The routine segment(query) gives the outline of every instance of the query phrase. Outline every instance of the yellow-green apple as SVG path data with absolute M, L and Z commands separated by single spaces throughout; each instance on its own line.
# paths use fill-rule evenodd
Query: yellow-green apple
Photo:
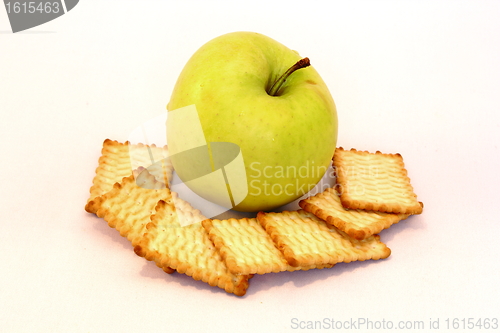
M 208 147 L 212 143 L 224 142 L 239 147 L 244 165 L 243 175 L 247 192 L 245 198 L 235 203 L 234 210 L 251 212 L 271 210 L 294 200 L 311 190 L 322 177 L 330 165 L 337 141 L 337 114 L 335 105 L 327 86 L 318 73 L 310 64 L 308 58 L 301 58 L 297 52 L 262 34 L 250 32 L 233 32 L 216 38 L 203 45 L 189 60 L 180 74 L 167 107 L 170 116 L 173 111 L 194 104 Z M 191 129 L 187 128 L 181 131 L 167 130 L 167 141 L 172 154 L 181 153 L 174 147 L 181 146 Z M 182 160 L 173 161 L 174 167 L 181 179 L 192 171 L 193 166 Z M 210 191 L 206 183 L 202 189 L 193 186 L 192 190 L 203 196 Z M 207 159 L 209 166 L 203 166 L 214 171 L 214 159 Z M 182 126 L 196 126 L 196 121 L 185 121 Z M 198 130 L 193 128 L 192 133 Z

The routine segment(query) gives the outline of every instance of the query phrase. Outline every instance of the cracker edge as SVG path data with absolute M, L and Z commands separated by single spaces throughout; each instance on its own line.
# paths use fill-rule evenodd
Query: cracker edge
M 266 215 L 266 213 L 261 211 L 257 215 L 257 219 L 261 224 L 270 236 L 277 247 L 283 254 L 288 263 L 293 267 L 306 266 L 308 265 L 319 264 L 314 262 L 308 262 L 297 260 L 295 255 L 292 249 L 288 245 L 281 241 L 281 237 L 287 237 L 282 235 L 278 232 L 274 226 L 271 226 L 268 220 L 269 219 Z M 321 264 L 336 264 L 336 262 L 327 262 Z
M 343 262 L 348 263 L 352 261 L 342 261 L 340 262 L 336 260 L 332 261 L 333 257 L 329 256 L 327 257 L 329 258 L 328 262 L 306 261 L 297 259 L 293 251 L 290 247 L 284 243 L 280 241 L 280 237 L 287 237 L 279 233 L 274 226 L 269 225 L 268 220 L 267 222 L 266 212 L 259 212 L 257 216 L 259 221 L 272 238 L 275 243 L 291 266 L 295 267 L 302 266 L 314 265 L 327 264 L 335 264 Z M 375 241 L 380 242 L 384 247 L 384 252 L 379 256 L 374 256 L 370 258 L 366 259 L 359 259 L 355 261 L 377 260 L 384 259 L 388 258 L 391 254 L 391 249 L 384 243 L 380 241 L 380 235 L 373 235 L 370 237 L 374 237 Z M 312 215 L 312 213 L 303 210 L 302 211 Z M 289 213 L 292 211 L 284 211 L 283 212 Z M 344 232 L 338 231 L 342 234 Z
M 222 237 L 210 232 L 214 227 L 211 219 L 208 219 L 201 222 L 203 226 L 207 231 L 210 239 L 220 254 L 229 270 L 234 274 L 241 274 L 245 275 L 252 274 L 252 275 L 257 274 L 261 275 L 270 273 L 291 272 L 300 270 L 304 271 L 316 269 L 328 269 L 333 267 L 336 265 L 331 263 L 305 266 L 293 266 L 289 264 L 288 260 L 283 256 L 285 269 L 283 270 L 273 265 L 266 265 L 264 270 L 262 266 L 252 266 L 251 268 L 260 267 L 256 269 L 250 269 L 249 265 L 245 266 L 248 269 L 243 269 L 238 263 L 236 259 L 224 250 L 227 247 Z M 255 218 L 269 237 L 276 249 L 283 255 L 281 250 L 276 247 L 278 246 L 255 216 Z
M 213 228 L 215 228 L 212 222 L 212 219 L 207 219 L 201 222 L 208 234 L 210 239 L 220 254 L 222 258 L 225 262 L 230 272 L 234 274 L 258 274 L 260 275 L 270 273 L 278 273 L 283 271 L 277 267 L 273 265 L 257 266 L 252 266 L 246 265 L 247 268 L 243 268 L 238 262 L 235 257 L 230 254 L 226 249 L 228 247 L 225 243 L 224 239 L 213 232 L 211 232 Z M 285 262 L 283 264 L 287 265 L 288 263 L 285 258 Z M 271 238 L 271 240 L 276 247 L 274 242 Z M 258 220 L 255 218 L 259 224 Z M 332 266 L 327 268 L 334 267 Z M 259 267 L 256 269 L 254 268 Z
M 104 219 L 107 223 L 109 227 L 114 229 L 119 232 L 120 236 L 127 238 L 126 236 L 121 234 L 119 230 L 116 229 L 116 219 L 113 214 L 109 212 L 103 213 L 100 209 L 105 195 L 110 192 L 114 189 L 121 189 L 122 185 L 121 183 L 127 178 L 133 177 L 135 180 L 135 176 L 132 174 L 127 177 L 123 177 L 122 181 L 115 183 L 110 191 L 103 194 L 93 199 L 87 203 L 86 207 L 90 205 L 95 210 L 95 214 L 99 217 Z M 171 274 L 177 271 L 169 266 L 161 267 L 166 274 Z M 135 242 L 141 242 L 144 235 L 140 239 Z M 129 240 L 134 248 L 136 245 Z
M 212 219 L 207 219 L 201 222 L 202 225 L 205 229 L 210 239 L 221 256 L 222 260 L 225 262 L 228 269 L 231 273 L 236 274 L 241 274 L 246 273 L 244 269 L 238 265 L 236 259 L 228 253 L 225 249 L 226 245 L 223 239 L 219 236 L 212 232 L 211 232 L 214 227 L 213 222 L 212 224 Z
M 344 175 L 335 170 L 340 167 L 335 163 L 342 162 L 343 158 L 337 154 L 334 154 L 332 161 L 336 177 L 336 183 L 335 188 L 339 194 L 342 205 L 346 208 L 351 209 L 358 209 L 388 213 L 403 214 L 416 215 L 422 213 L 424 204 L 417 200 L 418 206 L 416 205 L 410 207 L 405 210 L 402 210 L 400 205 L 388 205 L 384 203 L 377 205 L 367 201 L 361 200 L 355 201 L 350 199 L 343 191 L 339 191 L 339 185 L 343 186 L 346 182 Z M 416 199 L 417 197 L 413 190 L 413 186 L 411 184 L 411 179 L 407 176 L 407 171 L 404 165 L 403 159 L 401 154 L 397 153 L 396 154 L 384 153 L 377 151 L 375 153 L 371 153 L 367 151 L 363 151 L 352 148 L 350 150 L 346 150 L 342 147 L 338 147 L 335 152 L 340 151 L 348 152 L 350 151 L 364 154 L 376 154 L 394 157 L 401 159 L 402 169 L 405 173 L 405 175 L 412 189 L 413 196 L 414 194 Z
M 242 275 L 241 283 L 237 285 L 232 284 L 230 281 L 222 281 L 222 284 L 217 278 L 215 282 L 211 279 L 203 280 L 203 275 L 198 271 L 194 271 L 193 274 L 187 274 L 187 272 L 192 266 L 183 262 L 179 266 L 177 262 L 172 264 L 172 259 L 167 256 L 164 256 L 157 251 L 152 251 L 148 250 L 148 233 L 146 232 L 141 240 L 134 248 L 134 252 L 139 256 L 144 258 L 149 261 L 153 261 L 159 267 L 165 270 L 165 266 L 168 269 L 173 269 L 178 272 L 190 276 L 195 280 L 200 280 L 208 284 L 213 287 L 218 287 L 224 290 L 228 293 L 238 296 L 244 296 L 249 286 L 249 279 L 254 275 Z M 146 230 L 157 226 L 156 218 L 157 214 L 153 214 L 150 218 L 151 222 L 146 225 Z M 163 200 L 159 200 L 155 208 L 156 211 L 165 205 L 169 205 Z
M 128 140 L 123 143 L 116 140 L 112 140 L 108 138 L 103 141 L 101 150 L 100 155 L 98 159 L 98 165 L 95 169 L 95 173 L 92 181 L 92 185 L 89 190 L 89 196 L 87 202 L 85 206 L 85 210 L 89 213 L 96 214 L 96 210 L 93 210 L 93 205 L 89 205 L 90 202 L 103 195 L 108 192 L 102 193 L 93 197 L 94 191 L 97 187 L 97 184 L 95 184 L 98 174 L 98 172 L 101 167 L 101 162 L 105 153 L 105 148 L 106 150 L 110 146 L 122 145 L 127 147 L 132 144 Z M 154 144 L 148 145 L 141 143 L 135 145 L 139 147 L 164 148 L 168 148 L 168 146 L 166 145 L 162 147 Z M 119 183 L 129 176 L 125 176 L 119 181 L 114 184 Z M 134 174 L 135 170 L 131 170 L 130 174 Z M 166 173 L 164 173 L 163 177 L 168 178 Z M 168 188 L 170 184 L 166 184 Z
M 377 234 L 381 231 L 390 227 L 395 224 L 396 224 L 410 216 L 410 214 L 406 214 L 401 218 L 399 218 L 398 214 L 392 213 L 385 213 L 393 215 L 386 219 L 373 224 L 375 231 L 371 231 L 369 227 L 357 228 L 349 227 L 350 223 L 347 222 L 338 217 L 331 215 L 325 210 L 320 208 L 314 204 L 308 202 L 304 199 L 299 202 L 299 206 L 306 211 L 311 213 L 323 220 L 329 225 L 337 228 L 356 240 L 363 240 L 369 237 Z

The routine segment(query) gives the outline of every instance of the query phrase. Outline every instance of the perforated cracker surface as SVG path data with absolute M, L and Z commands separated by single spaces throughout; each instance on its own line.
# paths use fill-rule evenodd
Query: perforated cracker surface
M 146 224 L 150 222 L 150 218 L 159 200 L 172 201 L 171 191 L 161 182 L 157 181 L 155 177 L 149 173 L 147 169 L 140 169 L 136 180 L 133 175 L 123 178 L 122 182 L 116 183 L 109 192 L 92 200 L 87 203 L 86 209 L 95 211 L 98 216 L 104 218 L 108 225 L 118 230 L 122 236 L 131 241 L 134 246 L 142 236 L 144 232 Z
M 152 217 L 151 222 L 146 226 L 147 231 L 141 241 L 134 250 L 138 255 L 155 262 L 160 267 L 171 267 L 181 273 L 191 276 L 196 280 L 200 280 L 212 286 L 216 286 L 228 292 L 240 296 L 245 294 L 248 287 L 248 275 L 236 275 L 231 273 L 210 239 L 207 232 L 200 223 L 197 223 L 182 227 L 179 223 L 175 207 L 169 203 L 160 200 L 156 208 L 156 212 Z
M 236 274 L 263 274 L 273 272 L 275 273 L 285 271 L 305 270 L 317 268 L 333 267 L 330 265 L 299 267 L 290 266 L 281 252 L 277 248 L 269 235 L 261 225 L 255 218 L 248 218 L 236 219 L 232 218 L 227 220 L 206 220 L 202 222 L 203 225 L 208 232 L 210 238 L 221 255 L 230 271 Z
M 284 255 L 291 266 L 300 266 L 324 264 L 334 264 L 340 262 L 362 261 L 371 259 L 375 260 L 387 258 L 391 252 L 384 243 L 380 242 L 379 237 L 375 235 L 361 241 L 352 238 L 334 227 L 329 228 L 326 222 L 303 210 L 297 211 L 286 211 L 279 213 L 266 213 L 260 212 L 257 217 L 260 222 Z
M 360 209 L 402 214 L 418 214 L 422 212 L 423 204 L 418 202 L 403 162 L 402 156 L 398 154 L 383 154 L 379 152 L 373 153 L 358 151 L 354 149 L 346 150 L 340 147 L 336 149 L 333 159 L 333 164 L 337 178 L 337 190 L 340 194 L 341 203 L 345 207 L 351 209 Z
M 131 175 L 133 171 L 141 167 L 147 168 L 150 173 L 154 175 L 157 180 L 165 184 L 172 179 L 173 167 L 168 157 L 168 151 L 167 147 L 157 147 L 154 145 L 149 146 L 141 144 L 133 145 L 128 142 L 122 143 L 107 139 L 103 143 L 103 145 L 96 172 L 87 202 L 111 190 L 114 184 Z M 94 214 L 95 211 L 88 211 Z
M 299 206 L 305 210 L 315 215 L 325 221 L 329 224 L 334 226 L 343 231 L 353 238 L 361 240 L 378 233 L 403 219 L 407 218 L 408 214 L 395 214 L 372 211 L 368 211 L 357 209 L 347 209 L 342 206 L 338 193 L 332 188 L 327 188 L 324 192 L 300 201 Z

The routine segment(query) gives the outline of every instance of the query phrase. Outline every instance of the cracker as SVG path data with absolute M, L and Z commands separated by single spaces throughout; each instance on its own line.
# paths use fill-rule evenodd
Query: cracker
M 318 218 L 313 214 L 302 210 L 298 211 L 284 211 L 280 213 L 269 213 L 259 212 L 257 216 L 258 220 L 266 230 L 282 253 L 289 264 L 295 267 L 300 266 L 328 264 L 333 264 L 341 262 L 346 262 L 383 259 L 388 257 L 392 251 L 382 242 L 377 234 L 364 240 L 356 240 L 334 227 L 328 227 L 325 221 Z
M 218 251 L 210 240 L 207 232 L 199 222 L 182 227 L 178 221 L 176 206 L 163 200 L 158 202 L 155 213 L 146 227 L 146 232 L 140 242 L 133 248 L 136 254 L 156 263 L 160 267 L 170 267 L 181 273 L 191 276 L 196 280 L 200 280 L 212 286 L 216 286 L 238 296 L 244 296 L 248 287 L 249 275 L 237 275 L 230 272 Z
M 139 168 L 137 179 L 133 175 L 123 178 L 122 182 L 116 183 L 109 192 L 90 201 L 86 206 L 86 211 L 95 211 L 98 216 L 103 218 L 107 222 L 109 226 L 118 230 L 121 236 L 126 237 L 135 246 L 136 242 L 141 238 L 145 230 L 145 225 L 150 222 L 150 217 L 154 212 L 156 204 L 160 200 L 172 201 L 172 196 L 170 191 L 163 183 L 158 181 L 147 169 Z
M 156 147 L 155 145 L 131 144 L 129 142 L 121 143 L 107 139 L 103 143 L 103 145 L 92 187 L 90 189 L 90 196 L 87 201 L 87 203 L 97 197 L 104 194 L 112 189 L 114 184 L 131 175 L 133 171 L 141 167 L 148 168 L 149 172 L 154 175 L 157 180 L 166 184 L 172 179 L 173 168 L 168 155 L 167 147 Z M 88 211 L 92 214 L 96 211 Z
M 331 267 L 334 265 L 323 265 L 317 266 L 313 265 L 304 267 L 294 267 L 289 265 L 282 253 L 277 248 L 269 235 L 257 220 L 256 218 L 248 218 L 236 219 L 232 218 L 227 220 L 209 219 L 202 222 L 203 227 L 207 230 L 210 238 L 231 272 L 235 274 L 262 274 L 274 272 L 275 273 L 284 271 L 307 270 L 317 268 Z
M 341 147 L 336 149 L 333 159 L 333 164 L 337 178 L 337 190 L 340 194 L 340 199 L 343 206 L 350 209 L 359 209 L 401 214 L 421 214 L 424 205 L 419 202 L 411 184 L 404 165 L 402 156 L 398 154 L 384 154 L 378 151 L 374 153 L 352 149 L 347 151 Z
M 373 211 L 368 211 L 357 209 L 347 209 L 342 206 L 339 196 L 335 189 L 331 188 L 327 188 L 324 192 L 300 201 L 299 206 L 305 210 L 315 215 L 321 219 L 343 231 L 351 237 L 360 240 L 367 238 L 375 234 L 408 217 L 408 214 L 399 214 L 385 213 Z
M 122 179 L 121 183 L 115 183 L 112 189 L 105 194 L 89 201 L 86 206 L 86 210 L 95 212 L 99 217 L 103 217 L 110 227 L 117 229 L 121 236 L 125 237 L 131 242 L 133 246 L 141 240 L 145 230 L 145 226 L 150 222 L 150 218 L 158 201 L 162 199 L 172 201 L 172 194 L 165 184 L 156 180 L 154 176 L 150 174 L 148 170 L 143 168 L 139 168 L 133 173 L 137 175 L 137 180 L 133 174 Z M 163 269 L 168 275 L 176 271 L 166 265 Z

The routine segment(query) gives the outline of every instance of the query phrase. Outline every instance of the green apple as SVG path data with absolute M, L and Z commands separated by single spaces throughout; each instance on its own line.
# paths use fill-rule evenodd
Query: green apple
M 329 167 L 335 150 L 337 138 L 337 116 L 335 104 L 325 83 L 306 57 L 302 59 L 297 52 L 262 34 L 250 32 L 235 32 L 220 36 L 203 45 L 189 60 L 180 74 L 167 107 L 170 116 L 172 111 L 195 104 L 204 135 L 207 143 L 228 142 L 239 146 L 246 173 L 246 195 L 242 201 L 235 204 L 234 210 L 250 212 L 271 210 L 293 201 L 309 191 L 317 184 Z M 169 149 L 186 139 L 186 129 L 181 136 L 177 131 L 167 131 Z M 184 162 L 177 161 L 173 166 L 181 179 L 191 166 Z M 193 191 L 203 196 L 211 190 L 193 187 Z

